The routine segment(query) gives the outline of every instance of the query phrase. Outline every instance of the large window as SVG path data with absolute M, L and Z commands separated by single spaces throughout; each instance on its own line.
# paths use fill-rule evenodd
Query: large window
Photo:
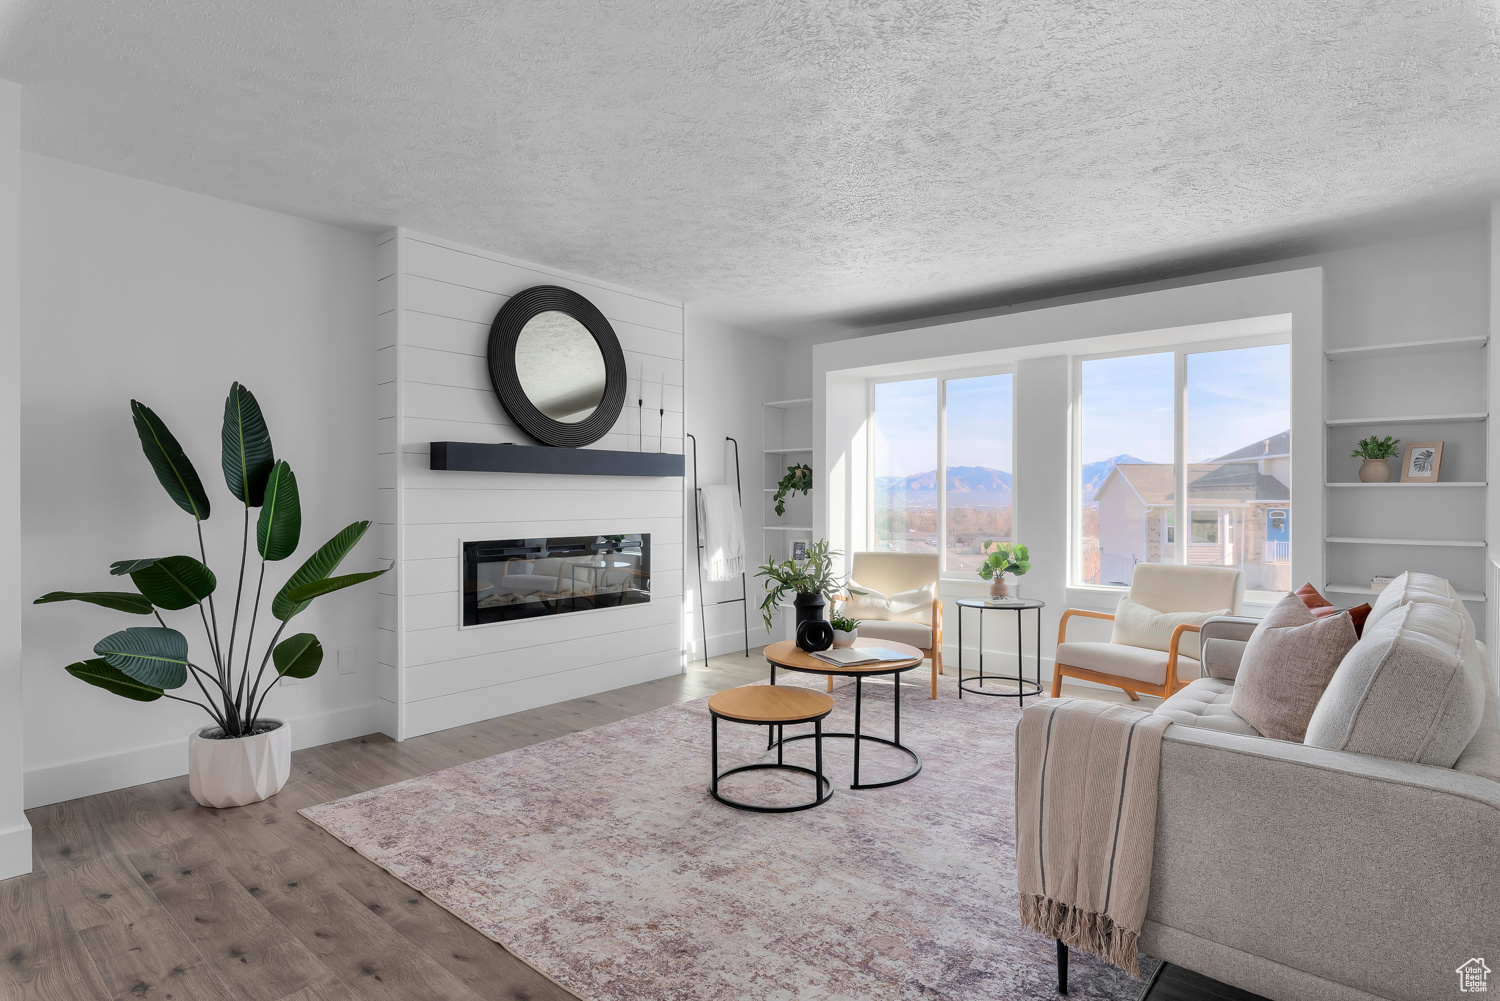
M 978 567 L 981 545 L 988 540 L 1010 541 L 1013 530 L 1012 479 L 1013 375 L 1006 373 L 879 383 L 874 386 L 872 424 L 872 548 L 877 550 L 940 553 L 945 573 L 968 574 Z
M 1290 584 L 1290 345 L 1275 343 L 1211 350 L 1188 348 L 1083 360 L 1079 364 L 1079 501 L 1077 525 L 1077 579 L 1081 584 L 1128 586 L 1137 563 L 1157 562 L 1240 567 L 1245 571 L 1247 590 L 1286 590 Z M 1180 544 L 1175 525 L 1188 525 Z

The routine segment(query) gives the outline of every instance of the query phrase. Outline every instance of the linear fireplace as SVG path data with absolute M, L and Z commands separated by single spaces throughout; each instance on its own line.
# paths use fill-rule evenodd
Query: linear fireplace
M 650 533 L 464 542 L 463 547 L 463 626 L 470 626 L 510 620 L 650 602 Z

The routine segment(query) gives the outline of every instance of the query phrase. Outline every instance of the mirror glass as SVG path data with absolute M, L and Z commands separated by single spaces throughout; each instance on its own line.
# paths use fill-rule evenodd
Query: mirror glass
M 549 310 L 537 314 L 525 324 L 516 342 L 515 364 L 518 381 L 533 405 L 545 416 L 562 423 L 576 423 L 587 419 L 602 402 L 606 386 L 606 371 L 604 357 L 595 339 L 585 326 L 567 313 Z

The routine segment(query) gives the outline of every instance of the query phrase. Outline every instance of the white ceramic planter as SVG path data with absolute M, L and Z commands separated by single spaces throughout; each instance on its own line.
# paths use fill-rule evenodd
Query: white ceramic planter
M 289 725 L 283 721 L 263 720 L 267 724 L 276 723 L 275 729 L 245 737 L 229 739 L 210 739 L 202 735 L 219 728 L 209 727 L 194 731 L 189 737 L 189 772 L 190 790 L 197 802 L 206 807 L 217 808 L 237 807 L 261 801 L 277 794 L 289 780 L 291 747 Z
M 838 648 L 852 646 L 858 635 L 857 629 L 848 631 L 835 629 L 833 631 L 833 647 Z

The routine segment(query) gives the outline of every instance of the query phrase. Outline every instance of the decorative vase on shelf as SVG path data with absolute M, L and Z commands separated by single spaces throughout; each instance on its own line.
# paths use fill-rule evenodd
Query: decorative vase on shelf
M 1361 481 L 1371 483 L 1388 482 L 1391 478 L 1391 469 L 1388 459 L 1366 458 L 1362 461 L 1358 474 Z
M 1007 575 L 997 573 L 992 578 L 989 592 L 991 597 L 999 599 L 1011 597 L 1011 589 L 1008 580 Z

